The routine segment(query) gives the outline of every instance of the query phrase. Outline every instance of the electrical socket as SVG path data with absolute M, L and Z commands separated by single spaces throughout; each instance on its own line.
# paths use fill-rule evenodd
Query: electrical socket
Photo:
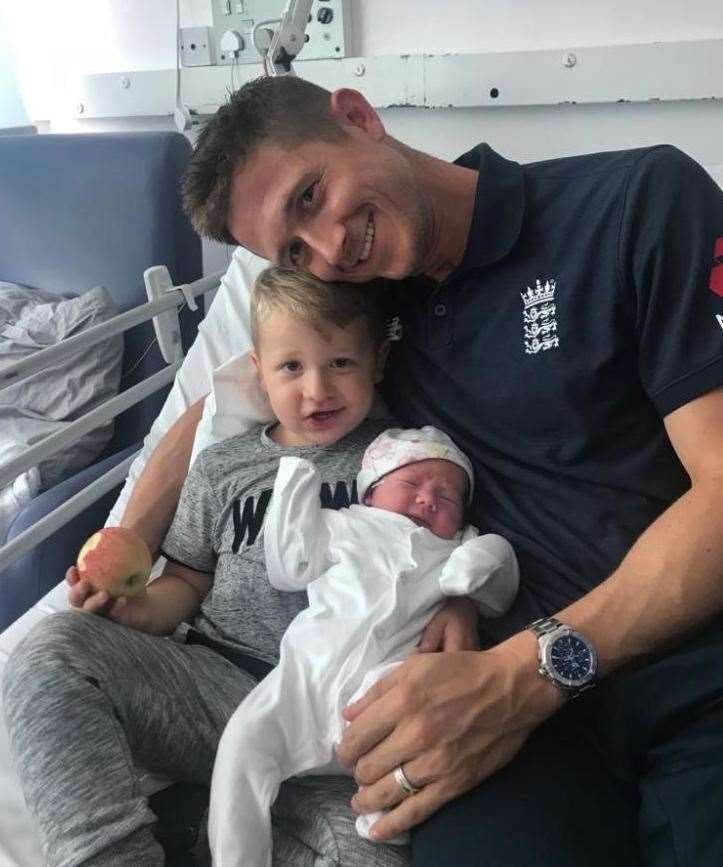
M 210 27 L 189 27 L 180 29 L 181 39 L 181 48 L 180 52 L 181 62 L 184 67 L 214 65 L 213 53 L 213 45 Z

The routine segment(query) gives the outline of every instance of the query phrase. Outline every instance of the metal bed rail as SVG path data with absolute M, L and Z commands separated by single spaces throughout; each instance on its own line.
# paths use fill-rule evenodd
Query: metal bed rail
M 115 417 L 172 381 L 183 361 L 178 314 L 179 308 L 186 303 L 195 310 L 195 298 L 217 289 L 223 272 L 204 277 L 188 285 L 173 287 L 165 267 L 158 266 L 145 272 L 144 277 L 150 301 L 32 355 L 0 370 L 0 391 L 73 354 L 102 342 L 143 322 L 153 319 L 157 338 L 166 366 L 141 382 L 101 404 L 57 433 L 48 436 L 0 467 L 0 489 L 12 483 L 18 476 L 89 432 Z M 17 559 L 28 552 L 125 479 L 129 468 L 136 455 L 128 457 L 10 541 L 0 547 L 0 573 Z

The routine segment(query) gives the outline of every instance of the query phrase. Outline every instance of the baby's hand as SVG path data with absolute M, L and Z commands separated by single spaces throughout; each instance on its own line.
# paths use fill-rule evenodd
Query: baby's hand
M 454 597 L 447 600 L 444 606 L 430 621 L 426 627 L 418 646 L 419 652 L 479 650 L 479 636 L 477 627 L 478 619 L 478 612 L 474 602 L 467 597 Z

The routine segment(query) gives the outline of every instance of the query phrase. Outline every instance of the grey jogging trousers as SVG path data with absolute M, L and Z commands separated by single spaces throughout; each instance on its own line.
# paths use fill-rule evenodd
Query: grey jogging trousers
M 40 826 L 50 867 L 155 867 L 164 863 L 164 854 L 152 831 L 156 819 L 138 786 L 136 766 L 180 780 L 209 784 L 217 745 L 226 721 L 255 684 L 253 677 L 211 649 L 154 637 L 85 612 L 69 611 L 50 616 L 35 627 L 15 651 L 6 665 L 3 686 L 5 713 L 15 761 L 27 801 Z M 349 801 L 355 787 L 351 779 L 314 777 L 284 785 L 275 810 L 274 867 L 408 867 L 409 849 L 374 844 L 357 837 Z

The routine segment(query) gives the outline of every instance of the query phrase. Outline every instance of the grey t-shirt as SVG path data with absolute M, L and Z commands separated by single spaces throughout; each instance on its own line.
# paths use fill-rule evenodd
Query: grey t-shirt
M 264 553 L 262 525 L 271 496 L 280 458 L 289 455 L 305 458 L 317 465 L 322 481 L 320 496 L 323 507 L 341 508 L 357 502 L 356 480 L 364 450 L 379 433 L 395 423 L 389 419 L 368 419 L 340 441 L 329 446 L 294 448 L 280 446 L 267 436 L 265 426 L 257 426 L 247 433 L 226 440 L 205 450 L 198 456 L 185 481 L 176 514 L 161 548 L 165 556 L 195 570 L 214 574 L 213 584 L 194 622 L 194 628 L 217 641 L 272 664 L 277 664 L 280 641 L 291 620 L 308 605 L 306 592 L 281 592 L 268 583 Z

